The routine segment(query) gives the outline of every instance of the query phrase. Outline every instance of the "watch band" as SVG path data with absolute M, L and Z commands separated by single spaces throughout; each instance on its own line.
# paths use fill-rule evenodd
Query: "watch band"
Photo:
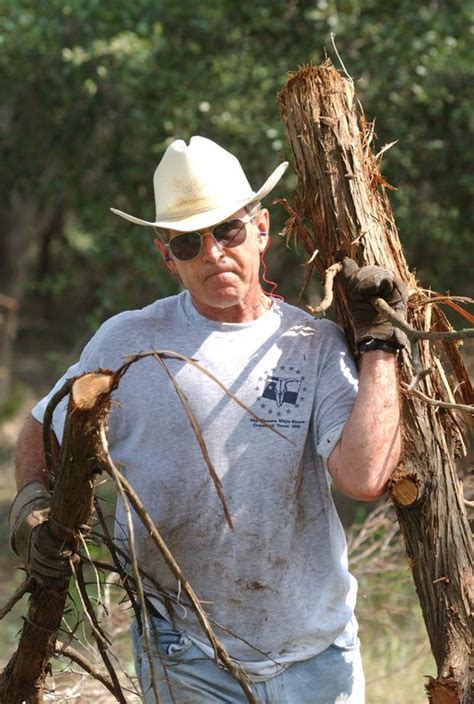
M 396 354 L 399 348 L 396 344 L 387 340 L 378 339 L 374 338 L 368 338 L 368 339 L 361 341 L 358 346 L 358 350 L 360 354 L 362 354 L 371 351 L 380 350 L 388 352 L 394 354 Z

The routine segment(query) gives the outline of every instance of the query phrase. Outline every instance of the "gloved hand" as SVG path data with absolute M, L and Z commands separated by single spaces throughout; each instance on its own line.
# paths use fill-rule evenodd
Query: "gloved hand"
M 343 269 L 337 276 L 342 281 L 345 288 L 354 326 L 355 338 L 357 344 L 373 339 L 386 341 L 392 345 L 394 349 L 400 349 L 408 346 L 408 339 L 405 333 L 398 328 L 373 306 L 369 299 L 376 297 L 384 299 L 395 312 L 404 316 L 406 312 L 406 305 L 408 294 L 406 285 L 394 276 L 393 272 L 376 266 L 365 266 L 360 268 L 355 261 L 347 257 L 342 260 Z
M 51 495 L 41 482 L 35 480 L 23 487 L 16 496 L 12 504 L 9 515 L 10 533 L 10 545 L 17 555 L 22 558 L 29 575 L 42 585 L 54 589 L 60 589 L 64 588 L 71 573 L 69 560 L 72 555 L 72 551 L 63 541 L 51 533 L 48 523 L 51 501 Z

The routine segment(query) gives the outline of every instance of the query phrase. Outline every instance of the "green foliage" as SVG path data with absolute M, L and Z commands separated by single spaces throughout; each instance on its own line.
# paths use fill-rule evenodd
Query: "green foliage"
M 414 3 L 404 0 L 392 6 L 375 0 L 313 0 L 261 2 L 217 0 L 194 3 L 142 0 L 131 2 L 2 0 L 0 26 L 0 89 L 6 98 L 0 111 L 2 141 L 0 215 L 7 219 L 13 198 L 34 199 L 39 215 L 47 207 L 61 207 L 66 214 L 64 229 L 48 246 L 51 261 L 35 291 L 63 304 L 69 295 L 83 309 L 96 311 L 96 318 L 176 290 L 176 284 L 163 273 L 153 252 L 151 231 L 131 225 L 109 214 L 110 205 L 151 219 L 153 212 L 152 173 L 166 146 L 174 139 L 198 133 L 214 139 L 238 155 L 256 188 L 288 151 L 275 103 L 276 94 L 286 81 L 288 72 L 307 62 L 320 62 L 330 48 L 330 32 L 335 32 L 339 51 L 356 83 L 368 117 L 377 116 L 378 143 L 400 140 L 385 156 L 385 177 L 398 188 L 392 200 L 408 259 L 426 285 L 469 294 L 470 268 L 467 255 L 472 217 L 472 151 L 467 148 L 473 125 L 467 92 L 470 55 L 469 6 L 457 0 Z M 283 250 L 271 273 L 277 278 L 288 261 Z M 279 193 L 289 195 L 295 179 L 287 178 Z M 277 230 L 284 216 L 276 211 Z M 301 276 L 297 268 L 287 281 Z

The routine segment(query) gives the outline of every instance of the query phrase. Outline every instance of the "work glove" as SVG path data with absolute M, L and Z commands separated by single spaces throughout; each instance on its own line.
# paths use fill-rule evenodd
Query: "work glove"
M 10 544 L 15 553 L 21 557 L 29 575 L 43 586 L 54 589 L 64 589 L 71 573 L 70 560 L 72 552 L 64 540 L 56 537 L 51 531 L 48 523 L 51 501 L 51 494 L 40 481 L 35 480 L 23 487 L 16 496 L 12 504 L 9 515 L 10 533 Z
M 344 286 L 352 318 L 356 344 L 360 350 L 372 340 L 381 340 L 395 350 L 405 348 L 408 344 L 408 339 L 405 333 L 398 328 L 372 305 L 370 298 L 383 298 L 397 314 L 405 316 L 408 295 L 407 286 L 390 271 L 377 266 L 369 266 L 359 267 L 355 261 L 347 257 L 342 260 L 343 269 L 337 276 Z

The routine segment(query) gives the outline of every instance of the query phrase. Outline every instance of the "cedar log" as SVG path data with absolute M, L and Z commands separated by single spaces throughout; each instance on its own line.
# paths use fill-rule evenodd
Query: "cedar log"
M 281 118 L 286 127 L 299 183 L 293 204 L 286 206 L 290 216 L 286 227 L 296 233 L 310 255 L 319 250 L 312 263 L 322 276 L 327 268 L 348 254 L 361 265 L 378 265 L 394 271 L 410 288 L 408 320 L 416 329 L 448 330 L 451 326 L 437 304 L 426 304 L 427 296 L 408 269 L 386 192 L 387 184 L 380 175 L 379 161 L 372 152 L 373 125 L 367 124 L 350 79 L 343 78 L 328 60 L 323 65 L 304 67 L 290 76 L 278 97 Z M 394 474 L 390 486 L 390 493 L 396 509 L 437 668 L 437 677 L 430 679 L 426 690 L 432 704 L 467 704 L 474 701 L 473 669 L 470 660 L 473 642 L 471 614 L 473 607 L 470 583 L 472 571 L 471 538 L 463 501 L 462 489 L 456 473 L 455 458 L 465 451 L 462 429 L 453 410 L 436 408 L 409 394 L 403 394 L 403 462 Z M 419 349 L 423 367 L 432 371 L 419 382 L 419 387 L 428 397 L 472 404 L 472 387 L 456 342 L 430 343 L 422 342 Z M 336 283 L 336 315 L 353 346 L 353 333 L 347 302 L 340 286 Z M 400 379 L 409 384 L 414 374 L 409 352 L 400 354 Z M 450 383 L 441 365 L 440 354 L 444 351 L 457 381 Z
M 99 431 L 100 421 L 105 422 L 110 406 L 110 395 L 114 382 L 114 376 L 110 371 L 98 374 L 88 374 L 79 378 L 73 383 L 70 395 L 67 418 L 53 493 L 50 517 L 51 530 L 70 544 L 74 552 L 78 552 L 81 545 L 80 534 L 86 534 L 92 512 L 95 480 L 103 465 L 103 452 Z M 49 662 L 54 653 L 57 632 L 62 619 L 67 596 L 68 585 L 62 590 L 52 590 L 35 583 L 30 597 L 28 613 L 20 637 L 18 648 L 6 666 L 0 678 L 0 704 L 16 704 L 42 702 L 44 683 L 49 670 Z

